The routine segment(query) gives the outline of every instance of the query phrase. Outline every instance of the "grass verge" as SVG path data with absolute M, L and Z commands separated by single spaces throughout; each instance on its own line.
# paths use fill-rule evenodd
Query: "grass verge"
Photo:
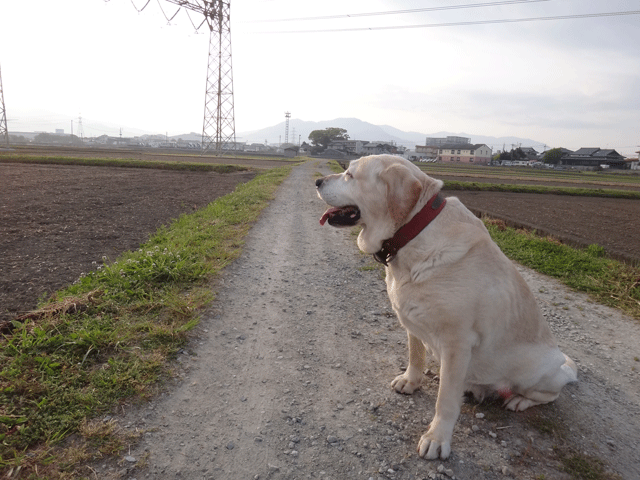
M 191 171 L 211 171 L 219 173 L 230 173 L 236 171 L 245 171 L 250 169 L 244 166 L 224 164 L 211 164 L 191 162 L 165 162 L 131 159 L 99 158 L 83 158 L 56 156 L 36 156 L 14 155 L 4 155 L 0 157 L 0 163 L 54 164 L 59 165 L 92 166 L 118 167 L 127 168 L 147 168 L 168 170 Z
M 507 227 L 502 221 L 485 219 L 485 223 L 493 239 L 508 257 L 541 273 L 558 279 L 566 285 L 576 290 L 587 293 L 599 303 L 620 309 L 636 319 L 640 320 L 640 268 L 620 262 L 606 257 L 604 249 L 596 244 L 583 249 L 576 249 L 563 244 L 551 237 L 539 237 L 532 231 Z
M 186 343 L 188 331 L 198 323 L 200 312 L 213 298 L 210 283 L 215 274 L 239 256 L 245 235 L 291 169 L 285 167 L 268 171 L 191 215 L 183 215 L 168 227 L 161 228 L 140 250 L 125 253 L 111 264 L 105 264 L 62 291 L 39 309 L 14 322 L 12 333 L 0 339 L 0 471 L 11 477 L 19 473 L 22 478 L 69 478 L 77 465 L 103 453 L 115 453 L 124 446 L 102 425 L 99 429 L 90 419 L 110 411 L 121 402 L 134 403 L 152 395 L 160 379 L 168 374 L 167 361 Z

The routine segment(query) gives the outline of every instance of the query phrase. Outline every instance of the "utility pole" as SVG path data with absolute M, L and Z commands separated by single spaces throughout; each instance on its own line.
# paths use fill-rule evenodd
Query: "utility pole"
M 8 148 L 9 144 L 9 140 L 7 122 L 3 91 L 2 83 L 1 70 L 0 68 L 0 142 L 4 141 L 4 142 Z

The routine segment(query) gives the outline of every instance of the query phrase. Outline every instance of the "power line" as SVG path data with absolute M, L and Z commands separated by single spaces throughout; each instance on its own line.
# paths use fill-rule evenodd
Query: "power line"
M 134 8 L 140 13 L 147 7 L 151 0 L 147 0 L 147 1 L 143 7 L 139 9 L 132 0 L 131 1 L 131 2 Z
M 173 15 L 169 18 L 166 14 L 160 2 L 160 0 L 157 0 L 158 5 L 163 15 L 167 21 L 167 24 L 170 25 L 171 20 L 173 20 L 180 10 L 180 6 Z M 173 3 L 175 2 L 170 2 Z
M 245 22 L 246 23 L 262 23 L 281 22 L 298 21 L 321 20 L 364 17 L 371 16 L 376 16 L 402 14 L 417 13 L 439 11 L 487 7 L 511 5 L 516 4 L 545 2 L 550 0 L 503 0 L 501 1 L 488 2 L 469 4 L 442 6 L 400 10 L 377 12 L 370 12 L 350 14 L 341 14 L 321 16 L 293 18 L 257 20 Z
M 263 31 L 254 33 L 267 34 L 315 33 L 353 32 L 358 31 L 391 30 L 407 29 L 430 28 L 460 26 L 499 24 L 545 21 L 607 17 L 635 15 L 640 14 L 640 10 L 634 11 L 610 12 L 588 14 L 582 14 L 544 17 L 536 17 L 512 19 L 479 20 L 462 22 L 454 22 L 427 24 L 366 27 L 341 28 L 331 29 L 300 30 L 278 31 Z

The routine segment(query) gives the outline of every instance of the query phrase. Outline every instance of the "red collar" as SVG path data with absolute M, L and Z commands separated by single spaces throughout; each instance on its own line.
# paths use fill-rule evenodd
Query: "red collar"
M 373 255 L 375 259 L 386 266 L 394 258 L 398 251 L 413 239 L 436 218 L 446 204 L 446 199 L 436 193 L 427 203 L 412 219 L 398 230 L 393 237 L 382 242 L 382 249 Z

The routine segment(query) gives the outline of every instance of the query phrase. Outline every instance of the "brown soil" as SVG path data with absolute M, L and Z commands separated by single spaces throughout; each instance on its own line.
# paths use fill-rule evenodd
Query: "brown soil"
M 215 199 L 232 191 L 239 182 L 245 182 L 254 177 L 255 173 L 249 172 L 229 174 L 184 172 L 144 169 L 49 165 L 0 164 L 0 279 L 0 324 L 35 307 L 39 299 L 75 281 L 81 273 L 90 271 L 103 263 L 103 256 L 112 259 L 125 251 L 135 249 L 160 227 L 183 214 L 203 207 Z

